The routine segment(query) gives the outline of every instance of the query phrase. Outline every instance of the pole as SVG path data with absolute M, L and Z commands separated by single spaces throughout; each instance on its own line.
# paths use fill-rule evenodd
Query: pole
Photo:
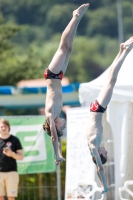
M 58 200 L 61 200 L 61 182 L 60 169 L 60 164 L 58 164 L 57 167 L 57 192 Z
M 122 5 L 121 0 L 117 0 L 117 9 L 118 23 L 118 36 L 119 44 L 123 42 L 124 41 L 123 30 L 123 26 L 122 11 Z
M 4 107 L 0 107 L 0 116 L 4 116 Z

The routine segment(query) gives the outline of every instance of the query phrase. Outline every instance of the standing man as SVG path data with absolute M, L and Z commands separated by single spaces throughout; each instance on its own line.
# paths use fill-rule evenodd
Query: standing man
M 0 119 L 0 200 L 4 200 L 4 196 L 7 196 L 8 200 L 15 200 L 15 197 L 17 197 L 18 190 L 19 176 L 17 170 L 17 165 L 16 160 L 22 160 L 23 158 L 23 153 L 21 144 L 18 138 L 10 134 L 10 126 L 9 122 L 5 119 Z

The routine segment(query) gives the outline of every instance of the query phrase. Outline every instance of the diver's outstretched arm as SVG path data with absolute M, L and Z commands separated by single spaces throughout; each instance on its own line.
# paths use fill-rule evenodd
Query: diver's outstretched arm
M 100 156 L 98 151 L 97 148 L 93 148 L 92 151 L 92 153 L 96 160 L 97 173 L 100 181 L 101 182 L 102 190 L 101 192 L 105 193 L 103 192 L 106 191 L 107 193 L 108 190 L 106 181 L 104 169 L 102 164 Z

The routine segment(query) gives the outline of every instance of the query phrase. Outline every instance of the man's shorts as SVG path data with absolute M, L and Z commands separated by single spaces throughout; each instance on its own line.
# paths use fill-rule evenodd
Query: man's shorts
M 18 193 L 18 189 L 19 177 L 18 172 L 14 171 L 12 172 L 0 172 L 0 196 L 16 197 L 17 197 Z
M 90 105 L 90 112 L 99 112 L 104 113 L 106 110 L 106 108 L 103 108 L 96 99 L 95 101 L 93 101 Z
M 63 72 L 61 71 L 57 74 L 55 74 L 52 72 L 47 68 L 44 73 L 44 78 L 47 79 L 58 79 L 62 80 L 63 76 Z

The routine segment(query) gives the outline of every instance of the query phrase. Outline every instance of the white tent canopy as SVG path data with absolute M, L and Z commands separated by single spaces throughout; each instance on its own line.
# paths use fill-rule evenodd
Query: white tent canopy
M 133 49 L 129 54 L 125 60 L 121 69 L 118 76 L 117 82 L 114 89 L 111 101 L 108 106 L 103 122 L 104 132 L 107 137 L 108 133 L 108 129 L 106 123 L 110 127 L 111 133 L 114 143 L 114 155 L 113 155 L 115 163 L 115 200 L 119 200 L 119 187 L 123 186 L 125 181 L 129 180 L 133 180 L 132 166 L 133 162 L 133 149 L 132 145 L 133 137 L 133 127 L 132 123 L 133 119 Z M 105 72 L 96 79 L 88 83 L 84 83 L 80 85 L 79 92 L 79 96 L 80 102 L 82 106 L 89 106 L 92 101 L 96 99 L 98 95 L 100 90 L 104 84 L 108 76 L 109 67 Z M 126 198 L 129 198 L 128 193 Z M 108 156 L 110 157 L 110 153 Z M 105 139 L 111 139 L 107 138 Z

